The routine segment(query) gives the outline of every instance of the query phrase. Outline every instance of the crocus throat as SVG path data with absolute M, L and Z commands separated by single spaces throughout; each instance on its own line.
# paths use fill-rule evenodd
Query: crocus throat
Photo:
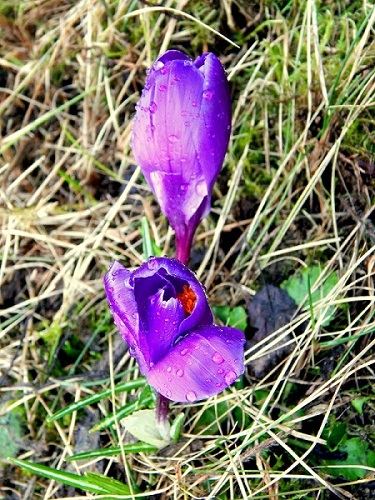
M 192 314 L 193 310 L 194 310 L 197 298 L 196 295 L 193 290 L 190 286 L 185 284 L 183 287 L 182 292 L 177 294 L 177 299 L 179 300 L 183 307 L 186 314 L 188 315 Z

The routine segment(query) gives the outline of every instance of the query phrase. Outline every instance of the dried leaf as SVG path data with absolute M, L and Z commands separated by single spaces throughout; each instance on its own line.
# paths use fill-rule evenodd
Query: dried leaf
M 249 320 L 250 324 L 256 331 L 252 339 L 247 342 L 246 348 L 252 347 L 271 335 L 277 330 L 288 324 L 296 311 L 297 307 L 293 299 L 283 290 L 271 285 L 265 285 L 260 291 L 256 293 L 248 308 Z M 283 336 L 281 340 L 272 349 L 272 351 L 257 359 L 252 361 L 250 365 L 250 370 L 254 373 L 255 377 L 260 378 L 274 366 L 291 351 L 292 347 L 290 344 L 286 346 L 284 345 L 290 338 L 290 334 Z

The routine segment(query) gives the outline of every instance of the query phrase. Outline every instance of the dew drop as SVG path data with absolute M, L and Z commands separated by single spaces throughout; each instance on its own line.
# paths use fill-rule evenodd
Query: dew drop
M 214 385 L 217 385 L 215 386 L 219 388 L 222 387 L 222 383 L 218 382 Z
M 172 370 L 172 367 L 170 366 L 167 367 L 167 371 L 169 374 Z
M 159 90 L 162 92 L 166 91 L 167 88 L 166 85 L 161 84 L 160 86 L 159 84 Z
M 183 111 L 185 110 L 181 111 L 181 116 L 183 117 L 187 116 L 187 111 Z
M 186 184 L 181 184 L 180 187 L 180 191 L 182 192 L 186 192 L 188 188 L 188 185 Z
M 216 364 L 220 364 L 224 362 L 224 359 L 219 352 L 215 352 L 212 357 L 212 359 Z
M 184 124 L 186 127 L 190 126 L 190 121 L 185 121 Z
M 230 385 L 236 380 L 237 376 L 235 372 L 231 371 L 227 372 L 224 378 L 226 383 L 226 384 Z
M 133 357 L 135 357 L 136 351 L 135 353 L 135 348 L 131 346 L 129 346 L 129 354 Z
M 212 383 L 212 379 L 208 378 L 206 379 L 206 383 Z
M 166 395 L 169 399 L 171 396 L 171 391 L 167 391 L 166 394 Z
M 203 98 L 207 100 L 211 100 L 213 96 L 213 92 L 209 90 L 204 90 L 203 93 Z
M 160 70 L 164 67 L 164 63 L 161 61 L 156 61 L 154 64 L 154 69 L 156 70 Z
M 150 257 L 147 263 L 149 269 L 157 269 L 159 266 L 157 259 L 153 258 L 155 257 Z
M 160 70 L 161 74 L 165 75 L 166 73 L 167 75 L 168 70 L 164 65 Z
M 219 375 L 224 373 L 224 370 L 221 368 L 220 367 L 217 371 L 217 372 Z
M 179 369 L 176 371 L 176 375 L 181 378 L 184 374 L 184 371 L 181 369 Z
M 196 184 L 195 188 L 196 194 L 201 197 L 203 197 L 207 195 L 207 185 L 205 181 L 206 180 L 201 180 Z
M 188 353 L 188 349 L 182 349 L 180 352 L 181 355 L 184 356 Z
M 168 138 L 169 142 L 173 144 L 174 143 L 176 143 L 179 139 L 177 135 L 172 134 L 168 136 Z
M 230 339 L 226 339 L 226 341 L 225 342 L 229 345 L 233 343 L 234 342 Z
M 192 104 L 193 107 L 198 107 L 198 102 L 197 101 L 193 101 Z
M 189 391 L 186 395 L 186 397 L 187 401 L 192 402 L 196 400 L 196 393 L 193 391 Z
M 153 101 L 150 103 L 149 110 L 151 113 L 155 113 L 156 112 L 158 107 L 156 103 Z

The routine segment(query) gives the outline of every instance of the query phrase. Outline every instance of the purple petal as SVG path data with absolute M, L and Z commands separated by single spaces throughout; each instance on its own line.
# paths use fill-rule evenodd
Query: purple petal
M 191 402 L 208 398 L 219 393 L 234 382 L 238 376 L 244 372 L 244 348 L 245 338 L 242 332 L 233 328 L 210 325 L 199 328 L 181 340 L 167 353 L 165 357 L 152 367 L 147 376 L 149 383 L 161 394 L 172 401 L 181 402 Z
M 204 288 L 195 276 L 193 272 L 186 267 L 177 260 L 164 257 L 151 258 L 133 273 L 134 283 L 140 278 L 146 278 L 156 275 L 164 277 L 166 281 L 170 282 L 175 288 L 177 293 L 181 293 L 183 284 L 189 285 L 196 297 L 195 307 L 192 313 L 183 320 L 181 324 L 179 334 L 182 335 L 189 330 L 200 326 L 212 324 L 213 320 L 212 313 L 206 295 Z M 147 290 L 143 294 L 149 295 Z
M 118 262 L 113 262 L 104 277 L 104 285 L 106 294 L 115 323 L 125 341 L 128 343 L 131 354 L 135 356 L 140 366 L 140 369 L 143 374 L 147 373 L 149 365 L 149 350 L 144 338 L 139 335 L 139 318 L 137 306 L 132 285 L 130 284 L 132 273 Z
M 137 107 L 136 117 L 133 128 L 133 136 L 132 147 L 134 155 L 151 187 L 153 187 L 150 172 L 159 171 L 167 173 L 181 174 L 184 184 L 189 183 L 192 175 L 198 176 L 202 175 L 199 162 L 195 160 L 197 155 L 194 144 L 196 140 L 191 137 L 197 134 L 197 122 L 203 88 L 203 75 L 193 64 L 190 59 L 177 59 L 159 67 L 159 59 L 153 66 L 146 81 L 145 87 Z
M 208 214 L 212 188 L 223 162 L 230 135 L 231 107 L 229 87 L 224 71 L 218 58 L 210 53 L 205 54 L 194 62 L 181 52 L 174 50 L 167 52 L 156 61 L 150 71 L 138 105 L 133 127 L 132 149 L 136 160 L 176 233 L 180 247 L 184 234 L 188 242 L 186 247 L 190 249 L 190 242 L 198 224 Z
M 142 333 L 147 337 L 147 342 L 150 355 L 150 366 L 158 362 L 161 358 L 165 356 L 171 348 L 179 335 L 180 324 L 183 321 L 185 312 L 181 304 L 177 299 L 172 297 L 167 300 L 164 298 L 165 290 L 161 289 L 154 295 L 148 298 L 148 306 L 145 321 L 146 325 Z
M 227 149 L 230 136 L 231 124 L 231 103 L 229 86 L 225 72 L 218 58 L 213 53 L 207 53 L 196 59 L 195 64 L 204 75 L 203 94 L 201 113 L 203 120 L 200 121 L 198 135 L 201 139 L 197 146 L 197 152 L 200 158 L 203 173 L 204 173 L 210 191 L 221 168 Z

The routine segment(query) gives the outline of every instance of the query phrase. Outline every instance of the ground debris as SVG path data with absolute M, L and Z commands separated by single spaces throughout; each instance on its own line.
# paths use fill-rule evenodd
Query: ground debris
M 256 330 L 255 334 L 247 343 L 247 349 L 256 345 L 290 322 L 296 311 L 297 307 L 293 299 L 283 290 L 272 285 L 265 285 L 261 290 L 257 292 L 248 307 L 249 322 L 251 327 Z M 292 344 L 288 343 L 291 338 L 290 333 L 282 335 L 281 339 L 274 346 L 272 350 L 265 355 L 251 361 L 249 366 L 256 378 L 261 378 L 273 367 L 292 350 Z

